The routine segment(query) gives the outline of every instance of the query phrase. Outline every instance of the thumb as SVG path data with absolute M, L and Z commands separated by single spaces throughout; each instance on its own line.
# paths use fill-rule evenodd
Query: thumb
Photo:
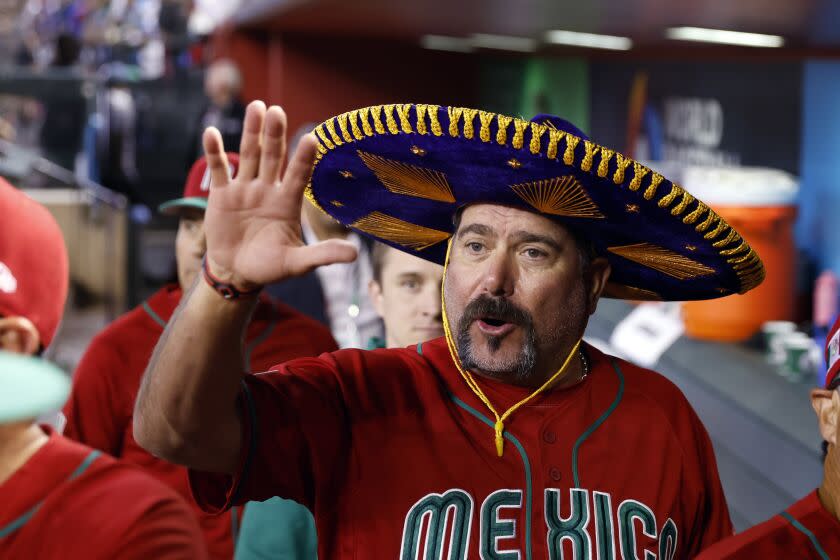
M 314 244 L 292 248 L 289 261 L 292 265 L 293 270 L 288 271 L 292 274 L 297 275 L 303 274 L 317 267 L 338 263 L 346 263 L 354 261 L 358 255 L 356 247 L 350 242 L 343 240 L 331 239 Z

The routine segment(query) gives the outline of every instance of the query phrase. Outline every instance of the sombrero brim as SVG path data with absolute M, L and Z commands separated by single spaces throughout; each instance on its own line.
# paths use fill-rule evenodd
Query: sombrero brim
M 642 164 L 582 137 L 573 127 L 559 128 L 549 120 L 528 121 L 479 110 L 428 105 L 403 104 L 374 106 L 334 116 L 314 129 L 319 142 L 316 164 L 305 194 L 311 202 L 340 222 L 361 233 L 422 258 L 443 264 L 456 210 L 474 203 L 492 203 L 520 207 L 554 219 L 586 235 L 612 264 L 611 280 L 605 296 L 638 300 L 700 300 L 747 292 L 764 280 L 764 267 L 759 257 L 739 234 L 704 203 Z
M 208 203 L 208 199 L 201 197 L 185 197 L 168 201 L 162 204 L 158 208 L 159 212 L 166 215 L 177 215 L 182 209 L 189 208 L 194 208 L 206 211 Z
M 42 359 L 19 355 L 0 351 L 0 424 L 36 418 L 44 414 L 60 410 L 69 395 L 70 387 L 69 378 L 57 367 Z

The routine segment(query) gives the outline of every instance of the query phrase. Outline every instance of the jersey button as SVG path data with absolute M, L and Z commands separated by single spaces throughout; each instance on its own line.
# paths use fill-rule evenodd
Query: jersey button
M 557 467 L 553 467 L 549 469 L 549 475 L 551 479 L 555 481 L 559 481 L 561 478 L 561 472 Z
M 549 430 L 547 430 L 543 432 L 543 441 L 549 444 L 552 444 L 556 442 L 556 435 L 553 431 Z

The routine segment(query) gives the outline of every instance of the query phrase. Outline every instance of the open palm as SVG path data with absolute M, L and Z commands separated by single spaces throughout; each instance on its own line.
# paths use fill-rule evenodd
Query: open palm
M 204 147 L 211 176 L 211 187 L 204 225 L 207 239 L 207 262 L 213 275 L 243 291 L 302 274 L 318 266 L 353 261 L 357 252 L 350 242 L 331 240 L 308 246 L 303 243 L 300 224 L 302 195 L 313 166 L 317 141 L 312 133 L 303 137 L 289 163 L 288 170 L 283 172 L 286 149 L 286 117 L 281 108 L 273 105 L 268 110 L 262 102 L 254 101 L 247 108 L 239 154 L 239 169 L 236 177 L 231 179 L 221 136 L 216 128 L 208 128 L 204 135 Z

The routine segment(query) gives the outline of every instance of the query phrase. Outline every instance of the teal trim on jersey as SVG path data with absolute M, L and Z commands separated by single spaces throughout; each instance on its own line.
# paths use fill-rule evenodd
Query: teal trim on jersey
M 231 528 L 232 540 L 234 545 L 234 549 L 236 548 L 236 544 L 238 540 L 239 534 L 239 517 L 238 513 L 240 508 L 234 506 L 231 509 Z
M 821 546 L 815 535 L 810 530 L 805 527 L 797 520 L 787 512 L 783 511 L 779 515 L 786 520 L 795 528 L 809 538 L 815 550 L 823 560 L 830 560 L 830 558 Z
M 273 312 L 271 321 L 259 335 L 247 345 L 244 356 L 245 366 L 250 374 L 251 371 L 251 355 L 254 350 L 271 335 L 277 324 L 277 319 Z
M 417 351 L 419 355 L 423 355 L 423 352 L 422 347 L 423 343 L 421 341 L 417 346 Z
M 151 308 L 147 302 L 143 302 L 142 307 L 154 322 L 158 324 L 162 328 L 166 328 L 166 322 L 155 312 Z
M 37 512 L 46 500 L 42 500 L 37 504 L 25 513 L 5 526 L 0 528 L 0 540 L 22 528 Z M 92 450 L 83 461 L 70 475 L 65 482 L 71 481 L 83 474 L 87 469 L 101 454 L 98 450 Z
M 622 371 L 615 360 L 610 360 L 619 380 L 619 386 L 615 400 L 593 424 L 585 431 L 581 435 L 575 443 L 573 447 L 572 458 L 572 463 L 574 487 L 580 488 L 580 480 L 578 468 L 578 458 L 579 448 L 590 435 L 612 414 L 619 404 L 623 396 L 625 384 L 625 380 Z
M 526 526 L 525 530 L 526 546 L 526 551 L 525 556 L 526 560 L 532 560 L 531 528 L 532 506 L 533 499 L 532 490 L 531 468 L 529 460 L 524 448 L 516 437 L 506 430 L 503 435 L 508 440 L 516 447 L 520 454 L 526 474 Z M 495 429 L 495 423 L 454 395 L 450 394 L 451 399 L 460 407 L 490 427 Z
M 256 447 L 259 435 L 258 430 L 256 410 L 252 395 L 244 379 L 241 381 L 242 387 L 242 392 L 246 406 L 250 425 L 251 432 L 249 440 L 249 447 L 238 482 L 236 486 L 231 493 L 230 503 L 235 503 L 239 499 L 241 490 L 248 475 L 256 451 Z

